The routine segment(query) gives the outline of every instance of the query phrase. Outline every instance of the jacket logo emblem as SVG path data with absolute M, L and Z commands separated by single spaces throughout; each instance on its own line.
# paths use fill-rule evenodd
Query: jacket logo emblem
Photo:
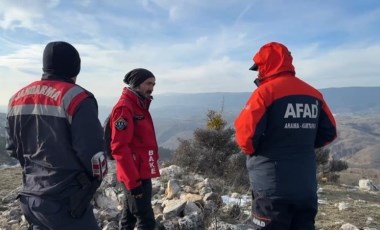
M 305 104 L 299 103 L 291 104 L 293 103 L 288 103 L 284 117 L 285 118 L 317 118 L 319 113 L 318 108 L 318 102 L 317 100 L 315 104 L 309 104 L 305 103 Z
M 127 123 L 128 124 L 126 120 L 120 117 L 120 118 L 117 119 L 114 123 L 116 129 L 119 130 L 123 130 L 127 127 Z

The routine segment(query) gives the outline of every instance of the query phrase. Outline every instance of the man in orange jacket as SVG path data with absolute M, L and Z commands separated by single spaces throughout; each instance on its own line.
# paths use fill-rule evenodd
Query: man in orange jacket
M 133 230 L 135 226 L 139 229 L 148 230 L 153 230 L 155 227 L 155 220 L 153 210 L 151 206 L 152 186 L 151 178 L 159 177 L 160 175 L 157 162 L 158 158 L 158 147 L 152 118 L 148 110 L 152 99 L 152 94 L 155 83 L 155 76 L 148 70 L 139 68 L 131 71 L 125 75 L 124 82 L 130 86 L 125 87 L 119 100 L 114 107 L 110 117 L 111 139 L 111 147 L 112 155 L 116 162 L 117 178 L 124 186 L 125 200 L 122 214 L 119 223 L 120 229 Z
M 296 77 L 291 54 L 285 45 L 275 42 L 271 42 L 261 47 L 259 51 L 253 57 L 254 64 L 250 69 L 258 72 L 258 77 L 254 82 L 259 86 L 252 94 L 245 106 L 235 121 L 236 140 L 241 149 L 247 156 L 247 164 L 252 192 L 252 219 L 255 229 L 273 229 L 277 230 L 288 229 L 314 229 L 314 222 L 317 211 L 317 189 L 315 149 L 326 145 L 336 139 L 336 124 L 333 116 L 321 93 L 313 87 Z

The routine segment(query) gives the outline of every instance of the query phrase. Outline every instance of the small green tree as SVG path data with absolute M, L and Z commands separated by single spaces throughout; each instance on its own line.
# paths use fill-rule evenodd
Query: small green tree
M 209 110 L 207 114 L 207 128 L 210 130 L 215 130 L 219 131 L 225 128 L 225 127 L 227 123 L 223 118 L 221 113 L 219 113 L 213 110 Z
M 207 114 L 206 127 L 202 129 L 200 128 L 194 131 L 192 140 L 185 140 L 179 139 L 179 147 L 175 150 L 172 161 L 175 164 L 185 168 L 192 172 L 198 173 L 213 178 L 218 178 L 222 179 L 231 186 L 249 187 L 248 172 L 247 174 L 245 163 L 246 158 L 241 152 L 234 140 L 234 129 L 227 127 L 227 123 L 223 118 L 222 114 L 213 110 L 209 110 Z

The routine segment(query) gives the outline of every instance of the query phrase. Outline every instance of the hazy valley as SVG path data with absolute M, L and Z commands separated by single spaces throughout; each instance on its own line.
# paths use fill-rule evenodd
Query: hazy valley
M 351 167 L 371 169 L 380 169 L 380 100 L 380 87 L 348 87 L 346 88 L 336 88 L 322 89 L 321 91 L 336 117 L 338 129 L 338 139 L 329 146 L 331 148 L 333 157 L 345 160 L 349 163 Z M 241 93 L 210 93 L 188 94 L 174 94 L 156 95 L 151 105 L 150 109 L 155 123 L 156 133 L 159 145 L 162 147 L 174 150 L 178 144 L 178 138 L 187 139 L 192 137 L 193 131 L 197 128 L 204 127 L 207 111 L 212 110 L 221 111 L 228 124 L 232 125 L 235 118 L 243 107 L 251 92 L 243 92 Z M 108 99 L 100 99 L 104 102 L 99 108 L 99 117 L 102 122 L 110 111 L 117 98 L 110 98 Z M 5 114 L 0 113 L 0 139 L 4 134 Z M 0 151 L 0 164 L 4 163 L 4 153 Z M 106 101 L 109 106 L 103 106 Z
M 338 138 L 329 147 L 334 158 L 345 160 L 349 163 L 349 169 L 340 172 L 340 183 L 336 185 L 328 184 L 320 184 L 319 194 L 319 210 L 316 220 L 316 226 L 318 230 L 335 229 L 361 229 L 374 230 L 380 228 L 380 207 L 378 191 L 362 191 L 358 186 L 359 180 L 364 178 L 372 180 L 376 186 L 380 184 L 380 102 L 376 99 L 380 97 L 380 87 L 373 87 L 369 88 L 354 88 L 326 89 L 322 91 L 334 114 L 337 121 L 338 131 Z M 151 106 L 151 112 L 155 122 L 157 138 L 160 146 L 174 150 L 178 144 L 178 138 L 191 139 L 194 129 L 204 127 L 206 119 L 206 112 L 211 109 L 221 111 L 228 124 L 232 125 L 235 118 L 251 93 L 205 93 L 203 94 L 181 94 L 157 95 Z M 13 223 L 13 226 L 20 226 L 20 215 L 17 202 L 12 201 L 21 185 L 21 170 L 18 166 L 12 167 L 3 166 L 18 163 L 6 155 L 4 151 L 4 137 L 5 113 L 0 113 L 0 169 L 1 175 L 0 196 L 4 198 L 0 202 L 0 229 L 11 229 L 9 223 Z M 108 212 L 102 211 L 102 207 L 97 207 L 99 214 L 103 213 L 107 217 L 103 224 L 112 223 L 117 219 L 117 200 L 113 212 L 109 212 L 109 204 L 105 202 Z M 112 108 L 109 106 L 100 106 L 100 120 L 104 120 Z M 164 191 L 170 178 L 162 178 L 158 191 Z M 96 201 L 109 200 L 109 197 L 104 197 L 104 187 L 98 194 Z M 245 219 L 241 219 L 244 214 L 229 220 L 233 223 L 244 223 Z M 227 189 L 227 185 L 218 195 L 231 194 L 233 188 Z M 241 211 L 249 212 L 249 206 L 241 207 Z M 18 217 L 11 217 L 10 213 L 18 211 Z M 219 215 L 226 215 L 223 210 L 229 205 L 225 204 Z M 108 224 L 106 230 L 117 229 Z M 166 199 L 165 194 L 161 194 L 159 199 Z M 237 229 L 247 229 L 240 225 Z M 104 221 L 105 217 L 102 216 L 98 218 Z M 106 189 L 114 189 L 114 185 Z M 223 183 L 217 185 L 223 187 Z M 352 227 L 354 224 L 357 228 Z

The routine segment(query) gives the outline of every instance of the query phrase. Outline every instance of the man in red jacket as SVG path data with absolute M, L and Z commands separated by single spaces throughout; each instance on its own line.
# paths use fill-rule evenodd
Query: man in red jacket
M 336 139 L 336 126 L 334 118 L 328 106 L 320 92 L 300 79 L 296 77 L 291 55 L 288 49 L 283 44 L 272 42 L 263 46 L 253 58 L 254 64 L 250 69 L 258 72 L 258 77 L 255 81 L 258 87 L 248 100 L 245 107 L 235 121 L 236 140 L 241 149 L 247 156 L 247 165 L 252 191 L 252 219 L 255 229 L 295 230 L 308 229 L 314 229 L 314 221 L 317 211 L 317 189 L 315 149 L 326 145 Z
M 149 71 L 145 69 L 139 68 L 131 71 L 125 75 L 124 82 L 130 86 L 125 87 L 119 100 L 113 109 L 110 117 L 111 135 L 111 147 L 112 155 L 116 162 L 117 179 L 124 185 L 125 199 L 123 210 L 119 224 L 120 229 L 129 229 L 133 230 L 135 226 L 139 229 L 150 230 L 155 228 L 155 220 L 153 210 L 151 206 L 152 186 L 151 178 L 159 177 L 160 175 L 157 162 L 158 158 L 158 149 L 153 122 L 148 109 L 152 99 L 152 94 L 155 83 L 155 76 Z

